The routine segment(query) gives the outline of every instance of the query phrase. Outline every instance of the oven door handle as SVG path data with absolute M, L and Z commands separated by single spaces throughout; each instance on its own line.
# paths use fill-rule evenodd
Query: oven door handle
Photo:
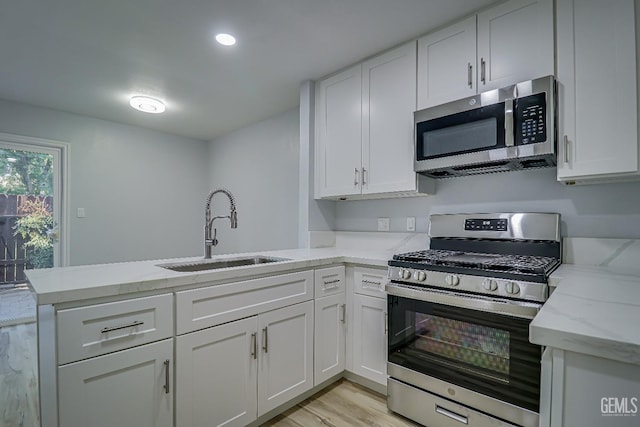
M 437 290 L 405 285 L 392 282 L 385 287 L 386 292 L 390 295 L 463 308 L 483 311 L 493 313 L 528 319 L 533 319 L 543 305 L 539 303 L 520 301 L 497 298 L 481 295 L 471 295 L 447 291 Z

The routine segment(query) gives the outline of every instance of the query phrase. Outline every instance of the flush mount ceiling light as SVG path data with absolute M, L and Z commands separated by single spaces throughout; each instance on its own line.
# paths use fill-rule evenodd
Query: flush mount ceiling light
M 220 33 L 215 36 L 216 41 L 220 44 L 226 46 L 231 46 L 236 44 L 236 40 L 235 37 L 229 34 L 224 33 Z
M 147 113 L 156 114 L 163 113 L 166 109 L 165 104 L 160 100 L 153 98 L 145 96 L 134 96 L 130 98 L 130 106 L 137 110 Z

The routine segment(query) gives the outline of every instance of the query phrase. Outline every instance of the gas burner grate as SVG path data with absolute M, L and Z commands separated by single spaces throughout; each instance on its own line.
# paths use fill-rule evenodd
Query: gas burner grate
M 551 257 L 516 255 L 511 255 L 491 254 L 429 249 L 427 250 L 394 255 L 393 259 L 398 261 L 418 263 L 426 265 L 435 265 L 476 269 L 486 271 L 497 271 L 530 274 L 542 274 L 546 275 L 552 271 L 560 262 L 558 259 Z

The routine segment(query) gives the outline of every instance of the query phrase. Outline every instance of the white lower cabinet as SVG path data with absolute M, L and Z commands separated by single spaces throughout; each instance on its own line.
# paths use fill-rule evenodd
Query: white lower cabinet
M 178 380 L 176 390 L 176 417 L 177 425 L 187 427 L 206 426 L 243 426 L 255 420 L 257 416 L 257 333 L 258 323 L 257 316 L 176 337 L 176 372 Z
M 314 354 L 315 358 L 314 363 L 314 385 L 318 385 L 334 376 L 343 372 L 345 368 L 346 350 L 346 295 L 345 292 L 321 298 L 315 300 L 315 308 L 314 312 L 315 322 L 315 330 L 314 337 L 315 347 Z
M 58 384 L 59 426 L 102 427 L 125 426 L 148 427 L 173 427 L 173 338 L 61 366 L 58 369 Z
M 177 394 L 176 403 L 177 425 L 182 427 L 209 426 L 243 426 L 313 387 L 313 301 L 307 301 L 244 319 L 180 336 L 176 340 L 176 360 Z
M 355 294 L 353 308 L 353 333 L 352 337 L 353 355 L 353 373 L 386 386 L 387 378 L 386 372 L 387 352 L 387 303 L 386 298 L 378 298 L 365 295 Z
M 638 384 L 640 384 L 640 365 L 633 364 L 547 347 L 543 355 L 540 415 L 540 427 L 588 426 L 637 427 L 640 416 L 640 397 L 638 393 Z
M 313 388 L 313 300 L 303 303 L 268 312 L 258 316 L 260 341 L 258 345 L 260 349 L 258 359 L 258 416 L 262 415 L 293 398 Z

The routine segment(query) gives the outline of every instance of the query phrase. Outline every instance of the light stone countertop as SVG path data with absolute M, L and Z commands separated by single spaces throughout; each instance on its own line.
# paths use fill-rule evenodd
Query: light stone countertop
M 622 266 L 618 267 L 568 264 L 563 264 L 553 273 L 550 281 L 556 288 L 530 325 L 530 341 L 537 344 L 609 359 L 627 363 L 640 364 L 640 272 L 636 266 Z
M 36 296 L 38 305 L 65 303 L 144 292 L 155 292 L 200 284 L 207 285 L 241 280 L 258 276 L 282 273 L 293 270 L 320 267 L 338 263 L 350 263 L 378 267 L 386 267 L 394 252 L 389 250 L 364 250 L 344 248 L 316 248 L 283 250 L 213 256 L 211 260 L 259 255 L 289 259 L 286 261 L 256 265 L 195 272 L 177 272 L 156 266 L 160 264 L 179 262 L 191 262 L 204 261 L 199 257 L 143 261 L 30 270 L 25 272 L 30 285 Z

